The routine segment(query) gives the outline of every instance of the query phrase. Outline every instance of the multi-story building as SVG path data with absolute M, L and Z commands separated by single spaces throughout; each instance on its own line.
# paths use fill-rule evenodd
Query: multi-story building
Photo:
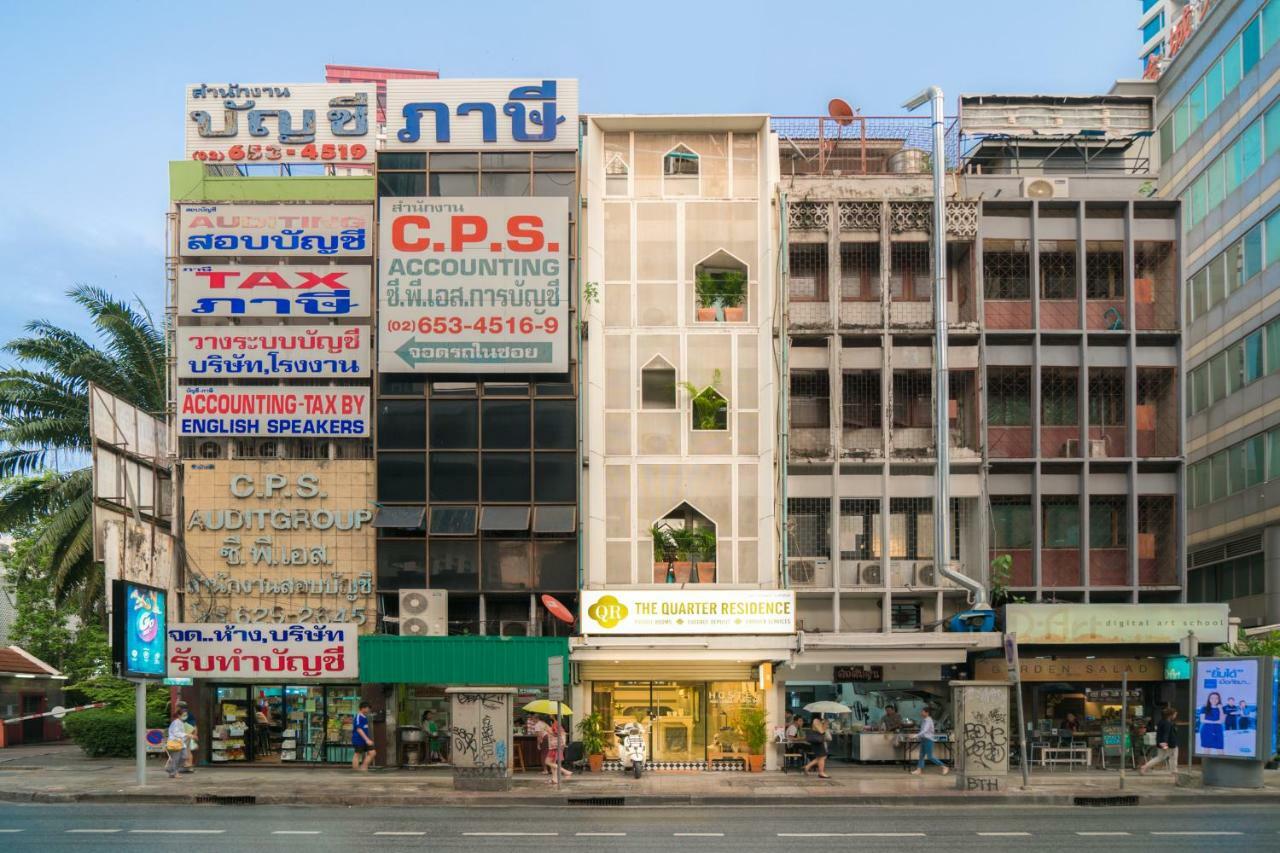
M 776 139 L 765 116 L 592 116 L 584 124 L 586 382 L 584 388 L 585 522 L 581 634 L 571 642 L 577 680 L 575 707 L 601 711 L 610 729 L 617 721 L 652 716 L 650 758 L 661 765 L 737 767 L 746 753 L 740 734 L 729 724 L 742 706 L 758 700 L 773 661 L 787 658 L 794 641 L 789 595 L 778 588 L 775 509 L 776 361 L 773 334 L 777 316 L 775 229 Z M 717 619 L 739 607 L 741 618 Z
M 1138 25 L 1140 36 L 1140 49 L 1138 54 L 1144 73 L 1149 69 L 1158 69 L 1160 61 L 1169 54 L 1169 38 L 1171 32 L 1180 20 L 1184 9 L 1190 4 L 1188 0 L 1141 0 L 1141 10 Z
M 1186 336 L 1186 409 L 1188 470 L 1187 593 L 1189 601 L 1226 602 L 1245 627 L 1280 623 L 1280 413 L 1274 405 L 1280 390 L 1280 255 L 1280 157 L 1280 107 L 1275 103 L 1280 84 L 1280 1 L 1225 0 L 1214 3 L 1158 79 L 1159 198 L 1181 199 Z

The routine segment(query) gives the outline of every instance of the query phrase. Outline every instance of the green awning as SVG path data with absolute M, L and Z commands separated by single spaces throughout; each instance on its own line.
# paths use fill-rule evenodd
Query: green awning
M 547 684 L 547 658 L 561 655 L 566 662 L 566 682 L 569 650 L 567 637 L 403 636 L 373 635 L 359 637 L 360 680 L 365 683 L 452 685 L 536 686 Z

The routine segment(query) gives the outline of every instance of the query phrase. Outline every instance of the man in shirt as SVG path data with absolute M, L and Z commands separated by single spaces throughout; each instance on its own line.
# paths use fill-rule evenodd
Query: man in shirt
M 1178 749 L 1176 738 L 1176 721 L 1177 711 L 1171 705 L 1162 710 L 1162 718 L 1157 725 L 1157 740 L 1158 752 L 1154 757 L 1139 768 L 1139 774 L 1146 775 L 1150 769 L 1160 763 L 1167 761 L 1171 772 L 1176 776 L 1177 771 Z
M 354 771 L 367 772 L 376 755 L 373 739 L 371 735 L 368 714 L 371 707 L 368 702 L 361 702 L 357 714 L 353 720 L 352 738 L 353 752 L 352 766 Z
M 903 728 L 904 723 L 895 705 L 887 705 L 881 721 L 884 732 L 895 732 Z

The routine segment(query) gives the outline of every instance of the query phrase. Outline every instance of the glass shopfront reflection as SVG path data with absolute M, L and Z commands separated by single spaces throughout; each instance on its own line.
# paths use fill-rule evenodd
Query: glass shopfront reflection
M 738 716 L 743 705 L 763 701 L 752 682 L 624 681 L 619 682 L 597 682 L 593 684 L 592 710 L 602 716 L 606 732 L 611 733 L 615 727 L 630 721 L 639 721 L 645 726 L 650 761 L 675 764 L 744 760 L 748 752 Z M 618 759 L 618 744 L 611 734 L 606 735 L 606 758 Z

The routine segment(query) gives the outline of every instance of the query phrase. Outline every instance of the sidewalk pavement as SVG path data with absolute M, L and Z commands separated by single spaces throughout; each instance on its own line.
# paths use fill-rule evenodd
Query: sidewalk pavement
M 378 770 L 359 775 L 346 766 L 304 767 L 238 766 L 203 767 L 174 781 L 165 777 L 161 758 L 148 759 L 148 785 L 137 787 L 133 760 L 87 758 L 73 745 L 59 744 L 0 749 L 0 802 L 219 802 L 223 798 L 253 798 L 259 804 L 377 805 L 749 805 L 784 802 L 790 805 L 816 804 L 964 806 L 978 801 L 1011 805 L 1120 805 L 1114 797 L 1135 797 L 1142 805 L 1199 804 L 1280 804 L 1280 771 L 1266 771 L 1266 786 L 1261 790 L 1202 789 L 1199 771 L 1181 773 L 1180 785 L 1167 773 L 1140 776 L 1129 771 L 1122 791 L 1118 771 L 1033 770 L 1029 789 L 1023 790 L 1017 769 L 1008 776 L 1008 790 L 999 793 L 958 791 L 954 775 L 944 777 L 932 766 L 917 778 L 900 767 L 829 764 L 830 781 L 796 772 L 650 772 L 638 781 L 620 772 L 598 774 L 578 773 L 564 780 L 558 792 L 540 773 L 518 773 L 509 792 L 457 792 L 448 769 Z

